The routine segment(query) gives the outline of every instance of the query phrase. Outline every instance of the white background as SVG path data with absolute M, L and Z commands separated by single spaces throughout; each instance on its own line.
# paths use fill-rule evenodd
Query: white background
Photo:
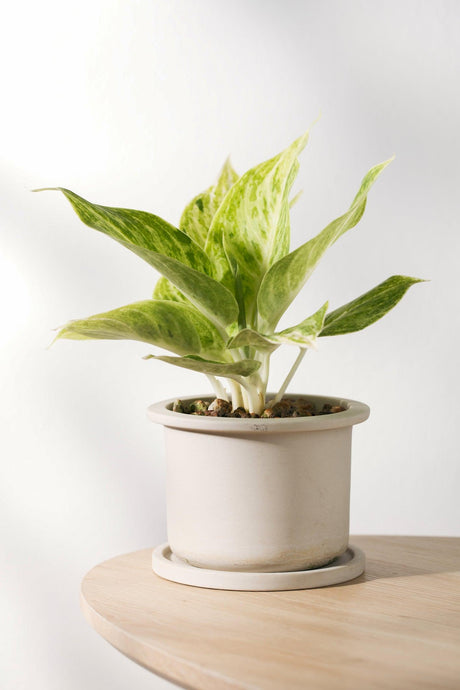
M 177 224 L 184 203 L 211 183 L 229 152 L 239 173 L 284 148 L 322 114 L 304 154 L 296 188 L 305 190 L 292 215 L 293 243 L 296 247 L 347 208 L 366 169 L 396 153 L 396 159 L 373 187 L 363 221 L 333 247 L 283 322 L 286 326 L 304 318 L 328 299 L 334 308 L 397 273 L 432 279 L 412 289 L 392 313 L 362 333 L 321 340 L 319 352 L 307 355 L 293 390 L 347 396 L 368 402 L 372 417 L 354 432 L 351 526 L 354 533 L 459 535 L 458 388 L 459 137 L 459 3 L 454 1 L 220 1 L 96 0 L 75 2 L 19 0 L 4 10 L 0 32 L 2 76 L 1 139 L 1 418 L 2 640 L 2 687 L 41 690 L 116 690 L 172 687 L 124 658 L 88 628 L 78 609 L 79 580 L 95 563 L 120 553 L 154 545 L 166 539 L 162 431 L 146 421 L 145 406 L 159 399 L 207 390 L 206 378 L 140 358 L 152 349 L 140 343 L 63 341 L 48 349 L 54 326 L 150 296 L 155 275 L 150 267 L 108 238 L 82 225 L 59 193 L 30 194 L 32 188 L 61 184 L 98 203 L 150 210 Z M 273 385 L 279 384 L 294 352 L 284 350 L 273 365 Z

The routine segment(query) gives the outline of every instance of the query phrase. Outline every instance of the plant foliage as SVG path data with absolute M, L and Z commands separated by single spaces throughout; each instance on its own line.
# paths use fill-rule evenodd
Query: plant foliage
M 208 375 L 219 397 L 230 396 L 235 407 L 242 403 L 251 412 L 261 412 L 265 404 L 270 356 L 281 344 L 301 348 L 295 367 L 307 349 L 316 347 L 318 337 L 339 335 L 361 330 L 381 318 L 398 303 L 409 287 L 421 280 L 401 275 L 392 276 L 356 299 L 332 311 L 325 304 L 299 324 L 277 331 L 279 320 L 309 278 L 327 249 L 361 220 L 372 185 L 392 159 L 373 167 L 365 176 L 348 210 L 295 250 L 290 250 L 290 207 L 297 198 L 290 200 L 290 192 L 299 167 L 298 156 L 308 142 L 308 133 L 295 140 L 284 152 L 250 169 L 240 178 L 227 159 L 215 184 L 193 198 L 184 210 L 178 228 L 156 215 L 141 211 L 102 206 L 91 202 L 67 189 L 59 188 L 84 223 L 114 239 L 148 263 L 160 273 L 151 298 L 69 323 L 60 329 L 56 338 L 81 339 L 129 339 L 142 341 L 171 352 L 176 356 L 150 354 L 144 359 L 156 359 Z M 230 390 L 229 394 L 216 377 L 224 377 Z M 285 392 L 284 384 L 276 399 Z M 290 381 L 292 370 L 285 380 Z

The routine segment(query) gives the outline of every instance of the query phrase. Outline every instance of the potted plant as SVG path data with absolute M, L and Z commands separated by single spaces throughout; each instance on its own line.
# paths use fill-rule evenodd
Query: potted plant
M 216 183 L 187 204 L 177 228 L 152 213 L 95 205 L 67 189 L 60 188 L 84 223 L 112 237 L 153 266 L 161 274 L 151 298 L 69 323 L 59 330 L 56 339 L 134 339 L 165 349 L 173 354 L 147 354 L 145 359 L 155 359 L 205 374 L 215 394 L 179 401 L 172 399 L 149 407 L 150 418 L 165 425 L 168 469 L 168 540 L 175 558 L 196 567 L 219 571 L 280 572 L 320 568 L 345 552 L 348 544 L 351 426 L 367 419 L 369 407 L 356 401 L 308 395 L 286 397 L 285 392 L 304 355 L 321 338 L 362 330 L 386 314 L 419 279 L 395 274 L 356 299 L 330 312 L 326 302 L 297 325 L 278 330 L 279 319 L 300 291 L 327 249 L 361 220 L 371 186 L 390 161 L 374 166 L 365 176 L 348 210 L 295 250 L 290 251 L 290 191 L 298 169 L 298 156 L 308 141 L 308 132 L 278 155 L 238 176 L 227 160 Z M 277 394 L 267 394 L 270 356 L 281 345 L 298 347 L 298 356 Z

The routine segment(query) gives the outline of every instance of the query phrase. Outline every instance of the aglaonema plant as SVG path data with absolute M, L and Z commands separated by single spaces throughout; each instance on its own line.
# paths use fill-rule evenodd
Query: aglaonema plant
M 281 345 L 295 346 L 300 352 L 272 404 L 281 399 L 307 350 L 315 346 L 318 337 L 339 335 L 361 330 L 379 319 L 397 304 L 409 287 L 421 280 L 401 275 L 394 275 L 354 300 L 330 312 L 327 302 L 297 325 L 277 331 L 278 321 L 303 287 L 328 248 L 358 223 L 364 212 L 369 190 L 391 159 L 375 166 L 366 174 L 348 210 L 295 250 L 290 252 L 290 205 L 290 192 L 299 167 L 298 156 L 308 141 L 308 132 L 275 157 L 254 167 L 239 178 L 228 160 L 224 165 L 216 184 L 194 198 L 186 207 L 177 228 L 156 215 L 142 211 L 108 207 L 91 203 L 68 189 L 60 188 L 84 223 L 116 240 L 148 263 L 161 274 L 150 298 L 85 318 L 71 321 L 60 329 L 56 338 L 79 339 L 128 339 L 142 341 L 166 350 L 174 355 L 148 354 L 144 359 L 155 359 L 207 375 L 217 397 L 231 402 L 233 408 L 244 407 L 248 412 L 260 414 L 265 408 L 271 354 Z

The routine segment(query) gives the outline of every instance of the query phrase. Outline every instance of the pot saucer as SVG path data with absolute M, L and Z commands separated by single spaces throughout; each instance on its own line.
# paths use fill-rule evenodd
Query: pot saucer
M 277 572 L 269 573 L 226 571 L 206 569 L 193 566 L 175 556 L 167 543 L 154 548 L 152 559 L 152 567 L 155 573 L 164 579 L 183 584 L 206 588 L 245 591 L 272 591 L 295 590 L 317 588 L 346 582 L 355 578 L 363 573 L 365 566 L 365 555 L 359 548 L 349 545 L 345 553 L 324 567 L 301 571 Z

